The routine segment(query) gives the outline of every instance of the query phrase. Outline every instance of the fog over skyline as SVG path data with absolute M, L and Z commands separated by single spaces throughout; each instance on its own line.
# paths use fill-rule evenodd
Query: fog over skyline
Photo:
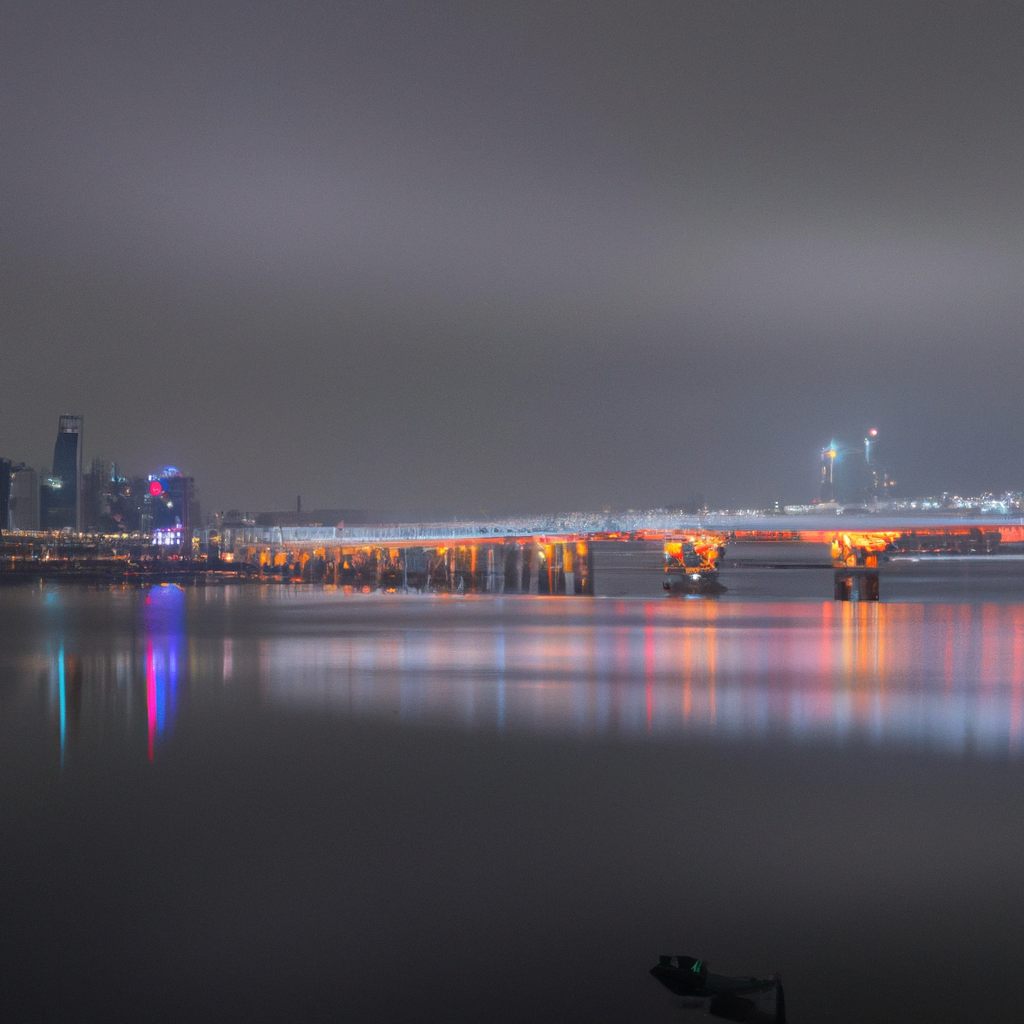
M 85 452 L 144 473 L 172 463 L 196 478 L 205 509 L 319 507 L 486 511 L 658 506 L 700 493 L 718 507 L 815 498 L 818 451 L 833 435 L 855 441 L 877 426 L 904 493 L 1024 489 L 1024 344 L 1024 10 L 1008 3 L 593 2 L 522 3 L 497 9 L 470 3 L 127 4 L 27 4 L 5 14 L 0 59 L 0 455 L 48 467 L 60 412 L 85 415 Z

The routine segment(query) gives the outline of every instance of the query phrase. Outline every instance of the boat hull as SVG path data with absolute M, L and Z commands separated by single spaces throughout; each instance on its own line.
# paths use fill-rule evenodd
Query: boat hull
M 715 595 L 725 593 L 728 589 L 719 581 L 717 571 L 712 570 L 696 571 L 689 572 L 681 570 L 667 571 L 663 584 L 664 589 L 668 594 L 699 595 Z

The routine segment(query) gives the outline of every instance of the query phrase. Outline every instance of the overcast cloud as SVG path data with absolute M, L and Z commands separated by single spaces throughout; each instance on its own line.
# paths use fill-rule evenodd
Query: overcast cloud
M 0 454 L 48 466 L 59 412 L 85 414 L 85 452 L 145 473 L 170 462 L 196 476 L 206 509 L 338 505 L 434 512 L 656 505 L 702 492 L 716 506 L 806 500 L 814 495 L 817 453 L 834 433 L 856 440 L 869 425 L 879 428 L 905 491 L 1024 488 L 1022 401 L 1024 94 L 1024 12 L 1014 3 L 669 3 L 371 4 L 24 4 L 6 14 L 0 41 Z

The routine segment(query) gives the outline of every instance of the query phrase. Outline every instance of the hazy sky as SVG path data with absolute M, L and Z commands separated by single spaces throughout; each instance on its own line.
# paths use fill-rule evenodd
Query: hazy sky
M 877 426 L 905 491 L 1024 488 L 1024 345 L 1024 10 L 1019 3 L 746 2 L 294 3 L 66 2 L 7 5 L 0 45 L 0 455 L 48 466 L 60 411 L 85 415 L 85 451 L 143 473 L 171 462 L 197 478 L 205 509 L 340 505 L 465 512 L 664 504 L 701 492 L 716 506 L 813 498 L 818 452 L 834 433 L 855 440 Z

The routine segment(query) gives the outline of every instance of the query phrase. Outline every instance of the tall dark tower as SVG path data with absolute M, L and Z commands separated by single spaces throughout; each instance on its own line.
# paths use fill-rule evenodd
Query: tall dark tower
M 59 504 L 51 507 L 48 528 L 57 529 L 70 526 L 81 532 L 82 524 L 82 436 L 83 416 L 61 415 L 59 419 L 58 434 L 55 444 L 52 477 L 60 480 Z
M 12 468 L 11 461 L 0 457 L 0 536 L 10 529 L 10 499 Z

